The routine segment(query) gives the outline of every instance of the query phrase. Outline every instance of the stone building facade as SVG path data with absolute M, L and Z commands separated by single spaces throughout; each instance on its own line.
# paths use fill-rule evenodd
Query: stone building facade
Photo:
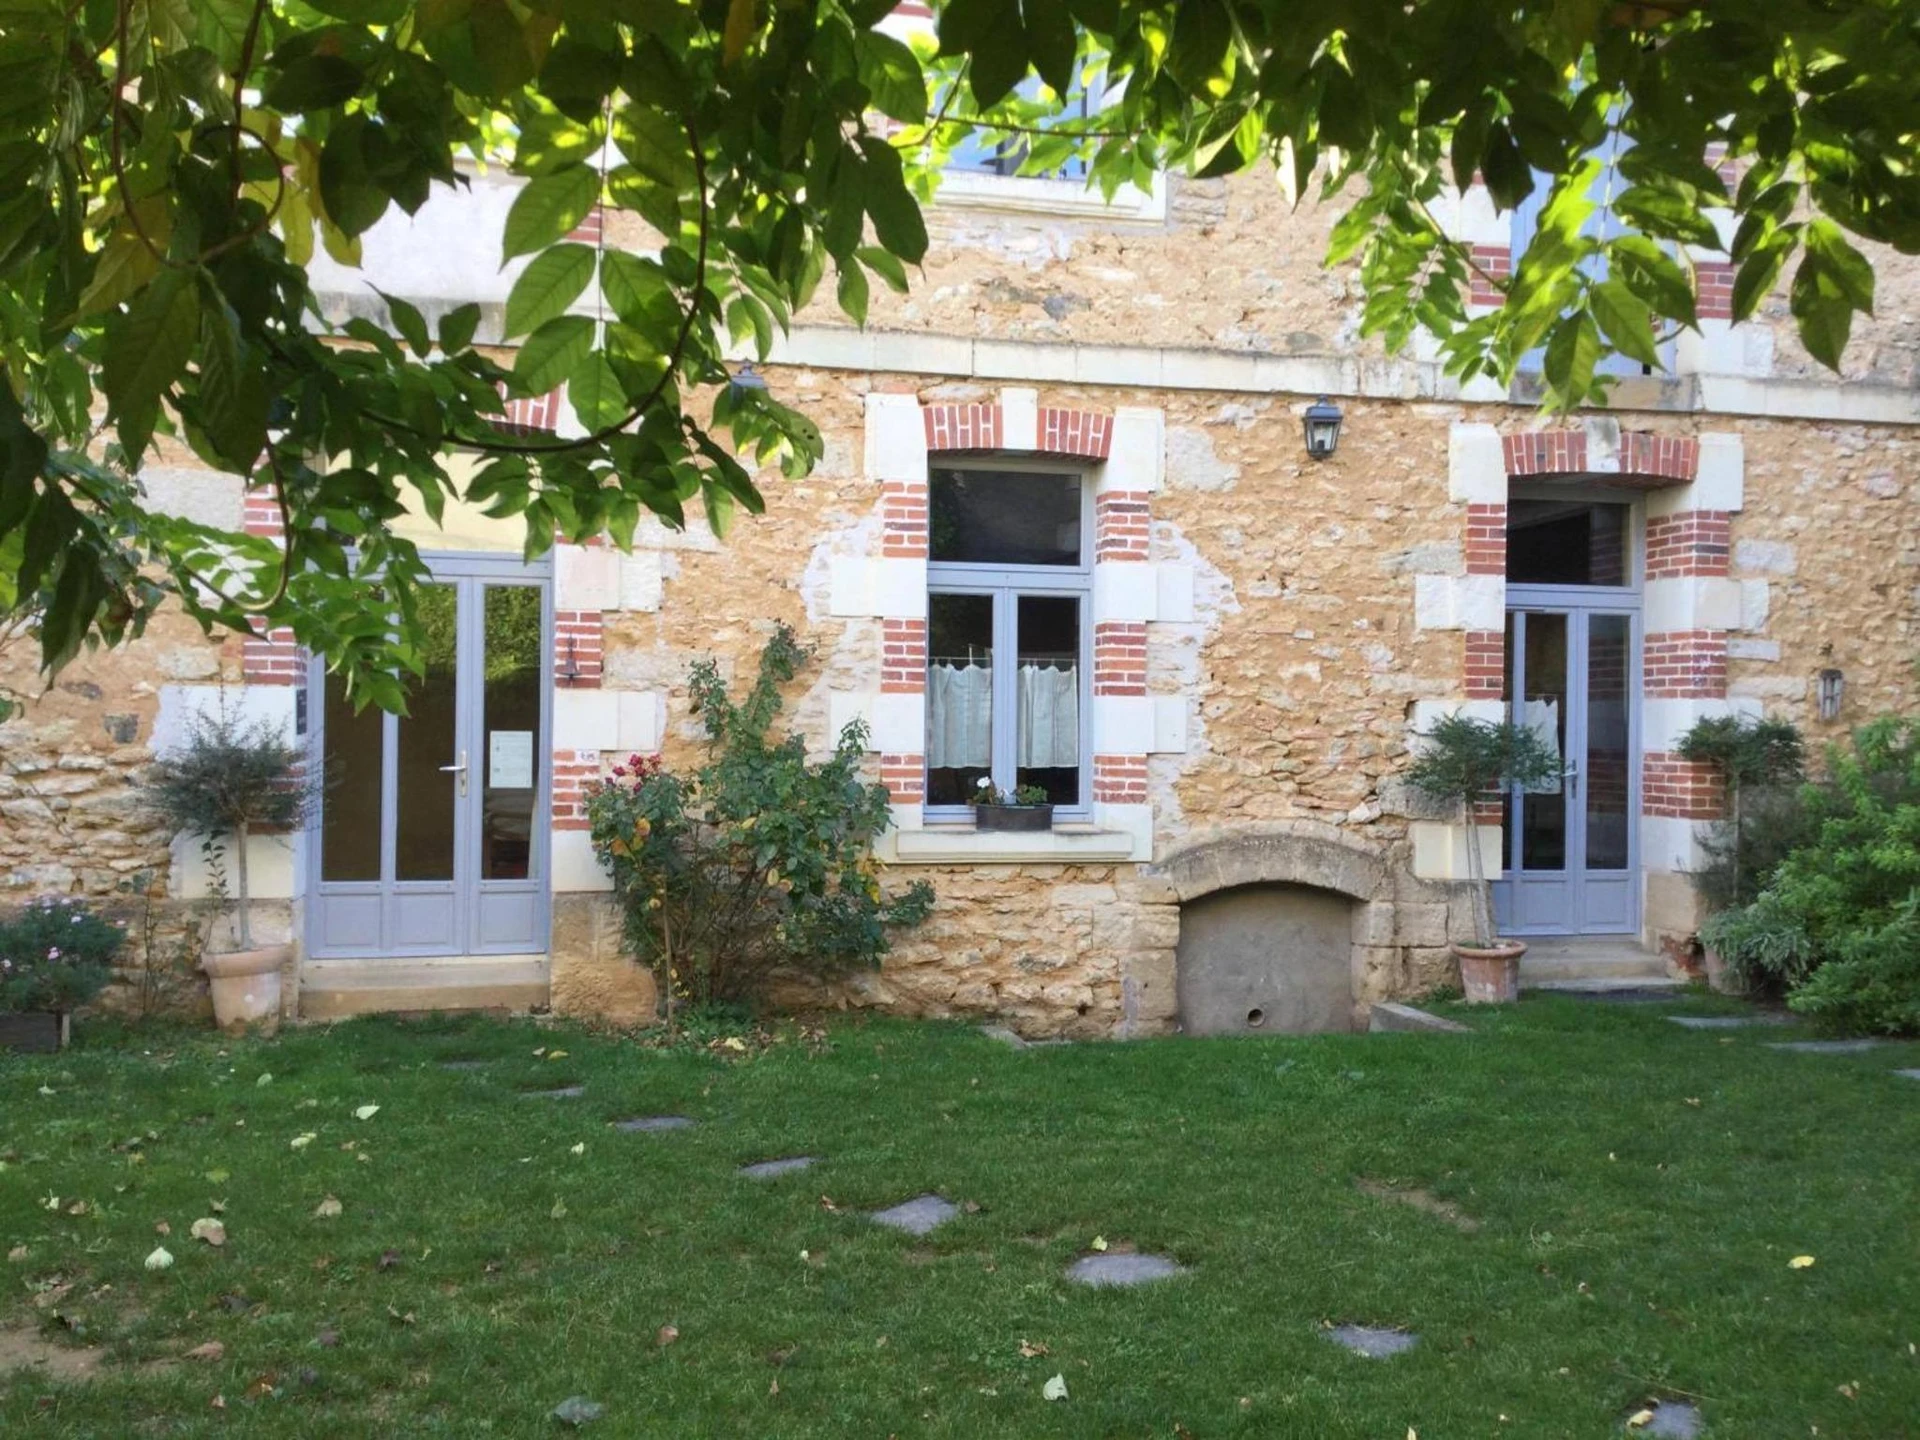
M 910 295 L 877 297 L 865 331 L 824 309 L 801 316 L 762 371 L 767 385 L 820 423 L 826 458 L 804 481 L 761 476 L 769 508 L 722 543 L 700 526 L 643 525 L 632 551 L 573 545 L 521 567 L 519 529 L 459 509 L 404 525 L 482 607 L 461 634 L 480 644 L 493 590 L 517 584 L 539 595 L 538 692 L 509 731 L 479 714 L 447 721 L 458 782 L 515 779 L 527 812 L 488 855 L 462 847 L 495 822 L 484 798 L 448 825 L 449 885 L 408 887 L 393 861 L 394 795 L 347 817 L 386 858 L 350 883 L 327 872 L 325 830 L 256 839 L 252 873 L 299 952 L 291 995 L 309 1016 L 379 1004 L 514 1003 L 637 1023 L 653 1013 L 652 982 L 625 958 L 584 827 L 586 788 L 629 752 L 692 756 L 685 674 L 701 656 L 744 675 L 774 624 L 789 623 L 816 649 L 788 715 L 819 748 L 858 717 L 894 803 L 889 873 L 932 880 L 938 905 L 878 970 L 818 999 L 922 1014 L 994 1017 L 1032 1034 L 1147 1035 L 1242 1013 L 1246 1026 L 1352 1024 L 1371 1002 L 1453 983 L 1449 943 L 1468 935 L 1466 829 L 1419 806 L 1399 780 L 1415 736 L 1443 712 L 1523 716 L 1563 747 L 1570 775 L 1557 790 L 1516 797 L 1480 831 L 1505 924 L 1522 934 L 1613 936 L 1683 960 L 1698 918 L 1688 876 L 1723 796 L 1673 748 L 1699 717 L 1766 710 L 1799 723 L 1816 746 L 1872 715 L 1913 710 L 1920 599 L 1920 275 L 1911 259 L 1878 254 L 1881 302 L 1835 380 L 1804 356 L 1779 296 L 1751 324 L 1731 325 L 1724 277 L 1702 256 L 1703 333 L 1675 344 L 1667 374 L 1623 377 L 1610 407 L 1565 424 L 1542 420 L 1523 375 L 1513 391 L 1449 382 L 1421 351 L 1393 358 L 1359 337 L 1356 273 L 1321 266 L 1331 211 L 1297 208 L 1266 173 L 1225 181 L 1165 180 L 1104 205 L 1068 181 L 956 175 L 930 213 L 935 246 Z M 128 806 L 129 780 L 201 710 L 222 703 L 274 720 L 321 753 L 345 743 L 322 677 L 284 634 L 212 639 L 169 616 L 136 645 L 76 662 L 0 736 L 0 895 L 203 891 L 194 841 L 159 835 Z M 379 315 L 374 285 L 435 313 L 478 298 L 494 336 L 515 270 L 490 253 L 513 183 L 492 175 L 368 236 L 365 274 L 316 267 L 333 311 Z M 145 476 L 153 503 L 271 536 L 278 516 L 181 454 L 163 454 Z M 1044 779 L 1061 803 L 1049 832 L 979 830 L 953 792 L 978 776 Z M 1512 225 L 1476 190 L 1444 214 L 1494 274 L 1509 263 Z M 1299 416 L 1322 395 L 1345 412 L 1337 453 L 1309 458 Z M 638 221 L 616 213 L 589 222 L 594 243 L 646 247 Z M 566 432 L 572 420 L 559 396 L 519 404 L 519 423 Z M 1042 744 L 1033 716 L 1071 696 L 1075 713 Z M 955 742 L 958 694 L 993 714 Z M 0 656 L 19 688 L 32 688 L 18 652 Z M 1029 509 L 1052 529 L 1010 536 Z

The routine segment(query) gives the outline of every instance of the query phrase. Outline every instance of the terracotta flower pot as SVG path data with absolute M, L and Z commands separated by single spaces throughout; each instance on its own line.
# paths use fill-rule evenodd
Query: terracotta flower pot
M 216 1022 L 224 1031 L 257 1027 L 270 1034 L 278 1028 L 281 1012 L 281 969 L 290 956 L 291 947 L 285 946 L 205 955 L 201 967 L 208 976 Z
M 1450 947 L 1459 962 L 1466 1002 L 1470 1004 L 1501 1004 L 1517 1002 L 1519 962 L 1528 948 L 1523 942 L 1505 941 L 1486 948 L 1456 944 Z

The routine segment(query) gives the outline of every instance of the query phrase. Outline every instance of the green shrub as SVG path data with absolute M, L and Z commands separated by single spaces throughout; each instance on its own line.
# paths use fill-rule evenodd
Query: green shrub
M 801 735 L 770 741 L 769 732 L 783 706 L 781 692 L 810 654 L 783 625 L 764 648 L 754 682 L 743 701 L 734 703 L 712 662 L 699 662 L 690 673 L 691 704 L 708 737 L 706 762 L 684 777 L 665 770 L 656 757 L 634 756 L 591 794 L 587 806 L 594 851 L 612 876 L 630 951 L 660 975 L 663 995 L 704 1004 L 760 1001 L 773 974 L 783 970 L 820 978 L 878 964 L 889 947 L 888 930 L 924 920 L 934 897 L 923 881 L 889 897 L 880 887 L 873 843 L 891 821 L 887 792 L 859 775 L 866 739 L 863 726 L 849 725 L 826 760 L 810 762 Z
M 1684 759 L 1713 765 L 1727 783 L 1728 817 L 1716 824 L 1704 844 L 1708 863 L 1691 876 L 1710 910 L 1719 911 L 1753 902 L 1785 855 L 1810 837 L 1808 818 L 1797 791 L 1804 772 L 1804 743 L 1797 728 L 1785 720 L 1724 715 L 1698 721 L 1677 743 L 1676 752 Z
M 0 1012 L 71 1011 L 91 1000 L 110 980 L 114 961 L 126 939 L 122 928 L 93 913 L 82 901 L 43 896 L 0 921 Z
M 1702 929 L 1702 939 L 1717 949 L 1737 977 L 1759 990 L 1787 991 L 1791 1008 L 1836 1028 L 1896 1031 L 1920 1030 L 1920 922 L 1915 918 L 1920 902 L 1920 722 L 1884 720 L 1859 731 L 1850 750 L 1833 751 L 1826 781 L 1802 788 L 1801 798 L 1808 838 L 1781 860 L 1755 901 L 1712 917 Z

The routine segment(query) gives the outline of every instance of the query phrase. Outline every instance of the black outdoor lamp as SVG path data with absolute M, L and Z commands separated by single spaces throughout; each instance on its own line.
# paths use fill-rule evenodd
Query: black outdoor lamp
M 1323 396 L 1307 407 L 1304 413 L 1304 429 L 1307 452 L 1314 460 L 1323 460 L 1333 455 L 1337 447 L 1343 416 L 1340 409 Z

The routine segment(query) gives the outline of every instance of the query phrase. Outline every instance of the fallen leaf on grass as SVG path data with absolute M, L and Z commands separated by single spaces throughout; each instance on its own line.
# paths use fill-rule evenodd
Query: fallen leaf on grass
M 1860 1382 L 1855 1381 L 1849 1384 L 1842 1384 L 1836 1387 L 1839 1394 L 1850 1400 L 1857 1400 Z
M 226 1202 L 222 1199 L 213 1199 L 209 1201 L 209 1209 L 216 1215 L 224 1214 L 226 1207 Z
M 84 1216 L 89 1210 L 88 1203 L 84 1200 L 76 1200 L 66 1208 L 65 1213 L 70 1216 Z
M 337 1198 L 329 1195 L 320 1202 L 313 1213 L 315 1218 L 328 1219 L 337 1218 L 342 1214 L 343 1206 Z
M 1651 1424 L 1655 1417 L 1655 1411 L 1643 1408 L 1627 1418 L 1625 1423 L 1628 1429 L 1639 1429 Z
M 584 1142 L 578 1142 L 569 1149 L 572 1155 L 579 1156 L 584 1154 L 586 1147 Z
M 1789 1267 L 1796 1270 L 1810 1268 L 1816 1264 L 1815 1257 L 1811 1255 L 1797 1255 L 1788 1262 Z
M 174 1256 L 163 1247 L 156 1247 L 146 1258 L 144 1262 L 145 1269 L 149 1271 L 160 1271 L 170 1268 L 174 1263 Z
M 572 1396 L 563 1401 L 550 1412 L 551 1417 L 576 1428 L 604 1417 L 605 1406 L 581 1396 Z
M 255 1083 L 257 1088 L 262 1088 L 270 1084 L 274 1078 L 271 1072 L 263 1072 L 257 1079 Z
M 557 1220 L 565 1218 L 568 1213 L 564 1200 L 557 1198 L 549 1213 L 550 1218 Z
M 215 1248 L 223 1247 L 227 1238 L 224 1224 L 217 1219 L 202 1217 L 194 1221 L 190 1228 L 191 1238 L 200 1240 Z
M 1702 1106 L 1702 1100 L 1697 1097 L 1687 1097 L 1684 1102 L 1691 1107 L 1698 1108 Z
M 221 1410 L 226 1409 L 226 1403 L 222 1395 L 216 1394 L 209 1402 L 210 1408 Z
M 1091 1242 L 1090 1248 L 1097 1252 L 1105 1252 L 1109 1247 L 1107 1240 L 1102 1236 L 1095 1236 Z
M 290 1142 L 290 1148 L 297 1150 L 303 1149 L 310 1145 L 317 1137 L 316 1132 L 305 1132 L 293 1138 Z
M 356 1108 L 353 1113 L 357 1120 L 365 1121 L 370 1119 L 379 1112 L 381 1107 L 376 1104 L 367 1104 Z
M 1063 1374 L 1057 1373 L 1043 1385 L 1043 1398 L 1049 1401 L 1060 1401 L 1068 1398 L 1068 1388 Z
M 230 1178 L 230 1172 L 224 1169 L 214 1169 L 204 1173 L 204 1177 L 209 1183 L 217 1186 L 222 1185 Z
M 669 1324 L 660 1326 L 656 1334 L 656 1344 L 660 1347 L 666 1347 L 677 1341 L 680 1333 L 675 1326 Z
M 30 1257 L 30 1249 L 25 1245 L 17 1245 L 9 1250 L 7 1258 L 10 1263 L 21 1263 Z
M 171 1232 L 170 1222 L 165 1219 L 161 1219 L 155 1223 L 154 1228 L 155 1233 L 163 1237 L 169 1236 Z
M 183 1359 L 206 1362 L 217 1362 L 224 1358 L 225 1351 L 224 1344 L 217 1340 L 211 1340 L 184 1352 Z
M 398 1267 L 402 1262 L 403 1258 L 398 1250 L 388 1249 L 381 1254 L 376 1267 L 379 1271 L 384 1271 Z
M 1031 1343 L 1023 1338 L 1019 1343 L 1019 1353 L 1024 1358 L 1035 1358 L 1049 1354 L 1049 1347 L 1043 1343 Z
M 550 1061 L 555 1061 L 567 1058 L 569 1053 L 564 1049 L 554 1049 L 547 1054 L 546 1058 Z

